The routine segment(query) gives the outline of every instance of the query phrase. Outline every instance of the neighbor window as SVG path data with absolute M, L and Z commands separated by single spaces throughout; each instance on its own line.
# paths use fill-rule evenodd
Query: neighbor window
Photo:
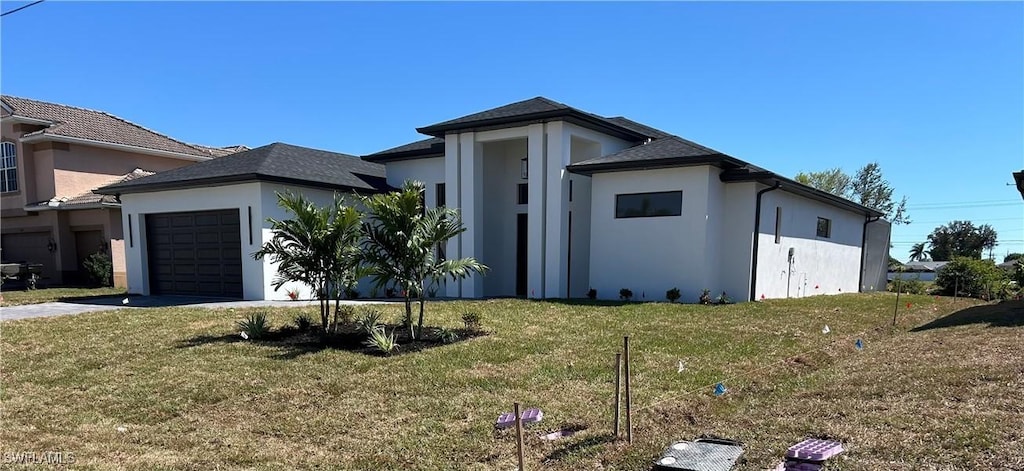
M 523 205 L 528 203 L 528 195 L 529 193 L 528 188 L 528 184 L 517 184 L 517 204 Z
M 830 238 L 831 234 L 831 220 L 826 218 L 819 217 L 817 220 L 817 237 Z
M 446 207 L 446 196 L 445 192 L 446 190 L 445 183 L 436 183 L 435 203 L 435 207 Z
M 677 191 L 629 194 L 616 195 L 615 218 L 677 216 L 681 215 L 681 205 L 682 191 Z
M 17 171 L 17 158 L 16 145 L 12 142 L 4 141 L 2 144 L 2 154 L 0 154 L 0 192 L 13 192 L 18 190 Z

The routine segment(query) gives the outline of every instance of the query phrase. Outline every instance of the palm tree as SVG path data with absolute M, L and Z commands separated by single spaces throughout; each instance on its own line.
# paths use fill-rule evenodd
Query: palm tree
M 439 283 L 446 279 L 464 279 L 474 273 L 481 274 L 487 270 L 486 266 L 471 257 L 452 260 L 442 260 L 435 251 L 435 247 L 462 233 L 465 229 L 457 210 L 445 207 L 424 209 L 422 198 L 424 186 L 421 182 L 407 181 L 399 191 L 362 197 L 361 202 L 368 211 L 368 219 L 364 224 L 365 241 L 363 254 L 373 281 L 378 288 L 392 286 L 401 289 L 405 305 L 405 322 L 408 326 L 411 339 L 422 336 L 426 283 Z M 414 296 L 419 304 L 419 317 L 417 327 L 413 330 L 412 313 L 412 300 Z
M 925 249 L 926 243 L 922 242 L 913 245 L 910 251 L 910 256 L 909 261 L 928 261 L 928 253 Z
M 273 238 L 252 255 L 257 260 L 267 257 L 279 267 L 271 286 L 278 290 L 287 282 L 300 282 L 311 287 L 319 302 L 322 327 L 325 333 L 330 333 L 330 298 L 333 291 L 353 286 L 363 273 L 359 248 L 362 215 L 354 208 L 345 206 L 344 200 L 336 194 L 332 205 L 327 207 L 318 206 L 302 196 L 289 193 L 278 194 L 278 204 L 293 215 L 292 219 L 282 220 L 268 219 L 274 232 Z M 335 321 L 339 308 L 339 301 L 335 302 Z

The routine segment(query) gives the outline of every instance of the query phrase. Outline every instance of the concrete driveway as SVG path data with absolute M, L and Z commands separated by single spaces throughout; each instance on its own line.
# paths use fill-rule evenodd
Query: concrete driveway
M 189 307 L 215 309 L 253 307 L 296 307 L 317 305 L 318 301 L 246 301 L 218 298 L 179 296 L 116 296 L 61 302 L 56 302 L 4 307 L 0 308 L 0 321 L 82 314 L 82 313 L 120 309 L 139 309 L 173 307 Z M 347 305 L 358 305 L 382 303 L 387 301 L 369 301 L 345 300 L 340 303 Z

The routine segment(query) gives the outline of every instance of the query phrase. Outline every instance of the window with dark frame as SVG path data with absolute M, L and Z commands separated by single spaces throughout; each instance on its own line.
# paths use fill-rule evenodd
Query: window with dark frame
M 826 218 L 818 217 L 817 220 L 817 236 L 824 238 L 831 238 L 831 220 Z
M 528 194 L 529 196 L 528 184 L 524 183 L 519 183 L 521 184 L 517 184 L 517 204 L 523 205 L 528 204 Z
M 446 207 L 446 192 L 445 183 L 437 183 L 435 187 L 435 207 Z
M 782 212 L 781 207 L 776 207 L 775 230 L 775 244 L 780 244 L 781 240 L 781 220 Z
M 615 218 L 654 217 L 681 216 L 682 191 L 669 191 L 648 193 L 622 194 L 616 195 Z
M 0 192 L 14 192 L 18 190 L 17 161 L 17 151 L 15 143 L 8 141 L 3 141 L 0 145 L 2 152 L 0 152 Z

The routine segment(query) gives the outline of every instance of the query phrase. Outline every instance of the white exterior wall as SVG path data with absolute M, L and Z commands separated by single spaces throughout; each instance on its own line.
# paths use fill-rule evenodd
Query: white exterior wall
M 521 159 L 526 158 L 528 151 L 526 138 L 504 141 L 483 143 L 483 180 L 482 193 L 479 198 L 483 205 L 483 232 L 485 241 L 479 261 L 491 267 L 483 280 L 483 296 L 514 296 L 516 287 L 517 214 L 527 213 L 527 205 L 518 205 L 518 184 L 529 183 L 520 176 Z
M 752 255 L 757 184 L 753 182 L 724 184 L 724 204 L 722 209 L 721 242 L 719 273 L 721 278 L 720 289 L 711 294 L 718 296 L 723 290 L 732 301 L 740 302 L 749 300 Z
M 445 169 L 443 156 L 434 158 L 414 159 L 389 162 L 385 164 L 388 185 L 399 189 L 406 180 L 412 180 L 419 181 L 425 184 L 425 199 L 427 207 L 436 207 L 436 184 L 445 182 Z
M 252 253 L 265 243 L 270 241 L 273 237 L 271 225 L 266 219 L 271 218 L 279 220 L 289 219 L 294 216 L 278 205 L 277 193 L 284 193 L 288 191 L 297 194 L 301 194 L 308 200 L 321 207 L 329 206 L 333 204 L 335 192 L 330 190 L 289 186 L 271 183 L 260 183 L 260 197 L 259 204 L 253 204 L 253 220 L 254 228 L 258 228 L 259 237 L 254 238 L 254 243 L 258 245 L 247 252 L 246 245 L 248 238 L 243 240 L 243 264 L 246 258 L 252 260 Z M 287 292 L 292 289 L 298 290 L 301 298 L 306 299 L 313 297 L 312 287 L 304 284 L 293 282 L 286 283 L 279 290 L 274 290 L 272 284 L 277 272 L 277 264 L 265 258 L 262 265 L 262 278 L 263 290 L 262 297 L 251 299 L 288 300 Z M 357 205 L 354 196 L 347 196 L 346 201 L 348 205 Z M 368 289 L 366 284 L 361 281 L 359 287 L 365 295 Z M 255 271 L 251 274 L 246 271 L 242 277 L 256 276 Z M 243 209 L 242 225 L 247 227 Z M 247 294 L 245 299 L 250 299 Z
M 718 227 L 709 227 L 709 183 L 715 186 L 723 185 L 709 166 L 602 173 L 592 176 L 592 201 L 590 267 L 590 283 L 601 299 L 617 299 L 621 288 L 632 289 L 636 300 L 664 300 L 666 291 L 674 287 L 681 289 L 682 302 L 696 302 L 702 289 L 707 288 L 715 292 L 720 287 L 710 284 L 705 267 L 710 256 L 706 251 L 708 237 L 719 237 Z M 661 191 L 682 191 L 682 210 L 680 216 L 615 219 L 615 200 L 617 194 L 656 192 Z
M 267 218 L 285 219 L 292 217 L 277 204 L 277 193 L 290 190 L 294 193 L 300 193 L 317 204 L 328 205 L 333 202 L 334 191 L 301 187 L 290 187 L 270 183 L 253 182 L 231 185 L 122 195 L 122 224 L 126 231 L 128 215 L 132 218 L 132 245 L 126 244 L 126 254 L 128 289 L 130 293 L 150 295 L 146 233 L 145 235 L 145 215 L 159 213 L 235 209 L 239 211 L 242 271 L 243 298 L 247 300 L 260 300 L 267 299 L 286 300 L 288 289 L 298 289 L 304 298 L 312 295 L 310 286 L 293 283 L 286 284 L 276 291 L 271 286 L 277 267 L 267 259 L 256 261 L 252 256 L 263 244 L 271 239 L 273 235 Z M 250 226 L 253 232 L 252 244 L 248 241 Z
M 844 292 L 858 292 L 864 215 L 856 213 L 790 193 L 782 189 L 764 193 L 762 200 L 755 297 L 775 298 L 798 297 L 820 294 L 836 294 Z M 831 218 L 831 238 L 816 237 L 817 217 Z M 776 207 L 782 207 L 780 243 L 775 244 L 776 216 Z M 791 270 L 788 261 L 788 250 L 794 248 L 794 261 Z
M 197 189 L 187 189 L 122 195 L 122 223 L 126 233 L 129 227 L 128 218 L 132 219 L 130 244 L 126 244 L 126 256 L 128 293 L 150 295 L 147 247 L 145 228 L 145 214 L 173 212 L 238 209 L 239 214 L 243 279 L 243 298 L 249 300 L 263 300 L 266 287 L 264 281 L 265 263 L 253 259 L 251 254 L 259 249 L 260 240 L 254 236 L 253 244 L 249 244 L 248 208 L 252 205 L 254 229 L 260 220 L 260 208 L 261 196 L 260 183 L 253 183 L 219 186 Z

